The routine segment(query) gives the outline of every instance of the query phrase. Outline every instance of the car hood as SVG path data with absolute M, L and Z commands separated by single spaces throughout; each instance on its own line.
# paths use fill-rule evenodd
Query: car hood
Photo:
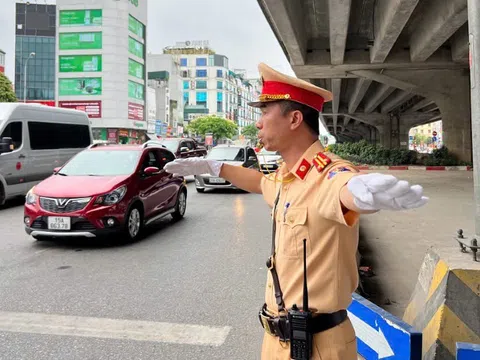
M 257 154 L 258 159 L 260 164 L 273 163 L 277 163 L 281 158 L 281 156 L 277 155 L 267 155 Z
M 35 186 L 35 193 L 40 196 L 69 198 L 76 197 L 87 197 L 95 195 L 107 193 L 115 189 L 120 184 L 127 179 L 131 175 L 115 176 L 70 176 L 52 175 Z

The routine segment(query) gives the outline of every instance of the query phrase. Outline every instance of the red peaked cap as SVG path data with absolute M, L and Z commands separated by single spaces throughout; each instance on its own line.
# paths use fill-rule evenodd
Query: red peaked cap
M 283 100 L 288 100 L 300 103 L 310 107 L 320 112 L 322 111 L 324 103 L 332 100 L 333 96 L 331 92 L 303 80 L 292 77 L 281 73 L 269 67 L 265 64 L 261 63 L 259 66 L 259 71 L 263 80 L 263 86 L 262 91 L 258 101 L 249 103 L 251 107 L 263 107 L 265 102 L 269 102 Z

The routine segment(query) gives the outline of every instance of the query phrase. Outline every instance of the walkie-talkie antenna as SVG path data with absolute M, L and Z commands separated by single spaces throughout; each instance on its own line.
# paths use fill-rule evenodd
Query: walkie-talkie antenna
M 304 280 L 303 299 L 303 311 L 307 311 L 309 310 L 308 303 L 308 297 L 307 278 L 307 266 L 306 264 L 307 260 L 306 243 L 306 239 L 303 240 L 304 247 L 303 251 L 304 255 Z

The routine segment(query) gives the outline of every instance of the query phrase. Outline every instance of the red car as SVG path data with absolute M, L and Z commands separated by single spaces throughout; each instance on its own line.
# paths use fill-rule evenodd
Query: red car
M 76 155 L 62 167 L 55 169 L 53 175 L 43 181 L 28 192 L 24 208 L 25 231 L 36 239 L 55 237 L 85 237 L 90 238 L 117 232 L 124 234 L 129 240 L 137 240 L 143 227 L 170 214 L 176 221 L 184 217 L 186 208 L 187 192 L 184 177 L 175 177 L 163 170 L 165 164 L 175 159 L 174 154 L 157 142 L 148 142 L 142 145 L 114 145 L 95 144 Z

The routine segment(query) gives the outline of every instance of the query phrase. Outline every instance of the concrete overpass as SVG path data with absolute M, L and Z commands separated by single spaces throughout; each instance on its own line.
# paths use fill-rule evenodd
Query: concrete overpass
M 324 107 L 323 122 L 338 140 L 357 140 L 363 138 L 380 143 L 387 147 L 407 147 L 409 129 L 414 126 L 442 119 L 445 145 L 463 160 L 472 161 L 472 147 L 470 103 L 469 45 L 467 0 L 257 0 L 297 76 L 332 91 L 335 99 Z

